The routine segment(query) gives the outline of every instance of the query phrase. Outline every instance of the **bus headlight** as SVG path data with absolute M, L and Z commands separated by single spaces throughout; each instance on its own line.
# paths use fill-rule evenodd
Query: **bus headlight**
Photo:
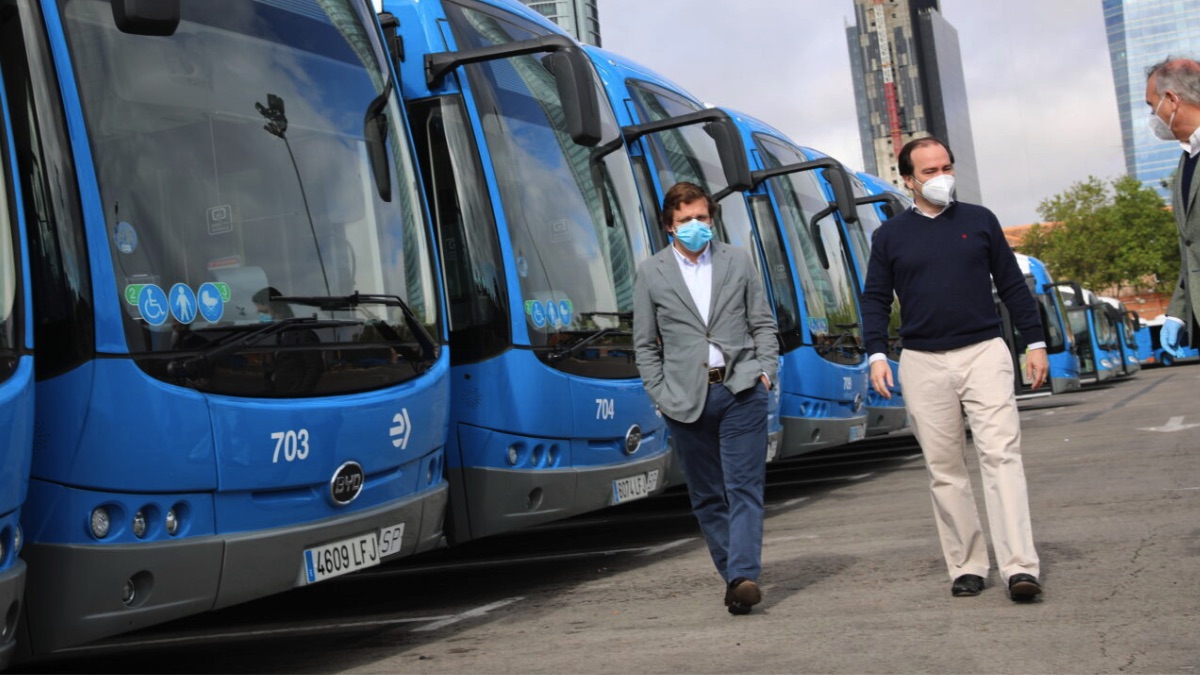
M 175 535 L 178 530 L 178 519 L 174 508 L 172 508 L 167 511 L 165 518 L 165 526 L 166 532 L 170 535 Z
M 102 506 L 94 509 L 91 514 L 90 519 L 91 534 L 98 539 L 103 539 L 109 534 L 111 523 L 110 516 L 107 508 Z
M 518 448 L 514 445 L 510 445 L 507 450 L 507 461 L 511 466 L 515 466 L 517 464 L 519 457 L 519 453 Z
M 23 531 L 19 525 L 14 529 L 13 542 L 13 549 L 14 553 L 19 553 L 23 543 Z
M 136 537 L 141 538 L 146 534 L 147 524 L 146 518 L 144 513 L 142 510 L 138 510 L 133 517 L 132 530 Z

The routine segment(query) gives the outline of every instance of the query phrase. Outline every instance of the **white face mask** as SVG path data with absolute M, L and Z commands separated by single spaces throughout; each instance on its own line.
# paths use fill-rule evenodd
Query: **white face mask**
M 1163 96 L 1151 114 L 1149 121 L 1149 127 L 1152 133 L 1159 139 L 1165 141 L 1170 141 L 1177 140 L 1171 128 L 1177 110 L 1172 112 L 1170 120 L 1164 122 L 1158 115 L 1158 111 L 1167 97 Z
M 947 206 L 953 200 L 952 195 L 954 188 L 954 176 L 951 174 L 941 174 L 923 183 L 914 177 L 914 181 L 921 186 L 921 193 L 924 198 L 932 204 L 936 206 Z

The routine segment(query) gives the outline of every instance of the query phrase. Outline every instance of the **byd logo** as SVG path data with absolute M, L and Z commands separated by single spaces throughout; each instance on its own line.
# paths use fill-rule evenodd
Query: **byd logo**
M 365 474 L 361 466 L 356 462 L 351 461 L 345 463 L 338 468 L 330 482 L 330 496 L 336 505 L 346 505 L 352 502 L 360 493 L 365 480 Z

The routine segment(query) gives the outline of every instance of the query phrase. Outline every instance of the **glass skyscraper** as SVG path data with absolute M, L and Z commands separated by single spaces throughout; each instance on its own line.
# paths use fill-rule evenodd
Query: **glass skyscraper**
M 941 14 L 938 0 L 854 0 L 857 23 L 846 30 L 865 170 L 902 187 L 896 158 L 903 144 L 916 138 L 933 135 L 945 141 L 955 155 L 956 196 L 966 202 L 981 203 L 982 199 L 957 32 Z
M 1179 161 L 1181 150 L 1177 143 L 1160 141 L 1149 129 L 1147 121 L 1150 110 L 1145 104 L 1146 68 L 1170 56 L 1200 59 L 1200 2 L 1196 0 L 1102 0 L 1120 120 L 1123 148 L 1127 173 L 1158 192 L 1170 203 L 1170 181 Z
M 601 46 L 599 17 L 596 0 L 520 0 L 525 4 L 547 17 L 569 32 L 579 41 L 597 46 Z

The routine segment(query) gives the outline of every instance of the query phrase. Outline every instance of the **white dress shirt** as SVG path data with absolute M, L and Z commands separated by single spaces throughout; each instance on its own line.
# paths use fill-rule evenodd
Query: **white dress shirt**
M 708 325 L 712 293 L 712 246 L 707 244 L 695 263 L 691 261 L 672 244 L 672 250 L 676 258 L 686 285 L 703 321 Z M 709 354 L 708 367 L 713 368 L 725 367 L 724 357 L 716 345 L 710 342 L 708 350 Z

